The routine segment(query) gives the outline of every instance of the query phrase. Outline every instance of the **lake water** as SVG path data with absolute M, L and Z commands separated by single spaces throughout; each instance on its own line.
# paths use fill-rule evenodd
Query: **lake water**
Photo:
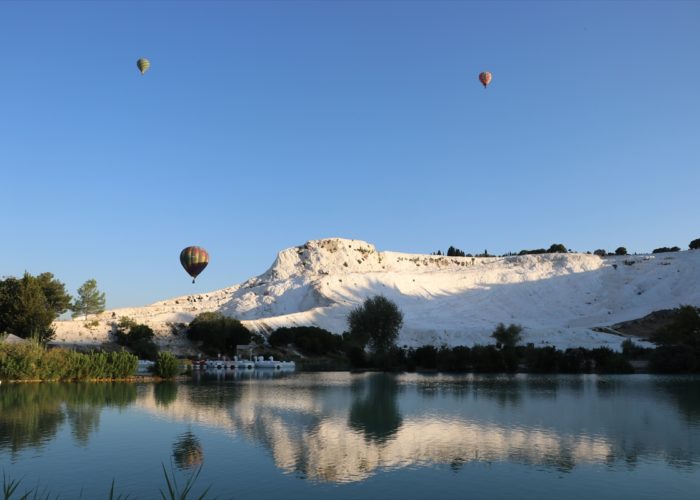
M 133 384 L 0 384 L 0 469 L 13 478 L 22 480 L 21 488 L 36 488 L 64 498 L 106 498 L 113 479 L 116 493 L 138 498 L 156 498 L 165 486 L 162 463 L 181 483 L 201 465 L 195 491 L 211 486 L 210 497 L 246 499 L 284 498 L 288 499 L 471 498 L 692 499 L 700 493 L 700 377 L 623 376 L 511 376 L 315 373 L 274 376 L 257 373 L 241 376 L 202 377 L 189 383 Z

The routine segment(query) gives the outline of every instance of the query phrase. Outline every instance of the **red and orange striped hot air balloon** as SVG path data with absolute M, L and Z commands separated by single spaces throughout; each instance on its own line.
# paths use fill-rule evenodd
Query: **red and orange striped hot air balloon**
M 488 86 L 491 81 L 492 77 L 491 73 L 487 71 L 479 73 L 479 80 L 485 88 Z
M 191 246 L 182 250 L 180 256 L 180 261 L 182 266 L 189 275 L 193 277 L 192 283 L 195 283 L 195 278 L 205 269 L 209 262 L 209 256 L 206 250 L 203 248 L 195 246 Z

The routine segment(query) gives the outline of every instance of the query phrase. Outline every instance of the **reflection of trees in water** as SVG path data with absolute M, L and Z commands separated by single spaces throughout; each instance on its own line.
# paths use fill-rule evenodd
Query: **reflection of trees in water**
M 204 459 L 204 453 L 200 442 L 196 436 L 190 431 L 179 436 L 173 445 L 173 458 L 176 465 L 180 470 L 191 469 L 202 464 Z
M 0 450 L 10 450 L 13 454 L 27 447 L 40 447 L 50 439 L 54 437 L 60 425 L 66 419 L 61 406 L 61 399 L 49 397 L 52 393 L 52 384 L 11 384 L 2 387 L 0 391 Z
M 700 379 L 696 376 L 670 376 L 661 378 L 655 384 L 656 388 L 671 400 L 678 408 L 680 412 L 691 425 L 696 425 L 700 424 Z
M 229 410 L 233 409 L 241 399 L 242 392 L 245 390 L 245 386 L 203 382 L 191 385 L 186 393 L 188 402 L 195 407 L 205 408 L 210 409 L 215 408 Z
M 66 412 L 71 429 L 71 433 L 78 445 L 85 447 L 89 444 L 90 435 L 99 428 L 100 416 L 102 407 L 98 407 L 88 404 L 72 404 L 66 406 Z
M 67 420 L 71 427 L 72 434 L 79 445 L 84 446 L 88 443 L 90 434 L 98 428 L 101 409 L 107 406 L 125 407 L 136 401 L 136 388 L 134 384 L 118 383 L 44 383 L 40 384 L 14 384 L 4 385 L 0 391 L 0 450 L 10 450 L 13 454 L 27 447 L 39 448 L 55 436 L 61 425 Z
M 164 407 L 168 407 L 177 399 L 178 391 L 178 383 L 171 381 L 162 381 L 154 385 L 154 398 L 157 404 Z
M 376 374 L 368 377 L 366 381 L 368 387 L 366 396 L 356 396 L 349 411 L 349 424 L 353 429 L 363 432 L 366 438 L 373 441 L 381 442 L 386 440 L 397 432 L 402 421 L 397 402 L 398 385 L 395 376 L 387 374 Z

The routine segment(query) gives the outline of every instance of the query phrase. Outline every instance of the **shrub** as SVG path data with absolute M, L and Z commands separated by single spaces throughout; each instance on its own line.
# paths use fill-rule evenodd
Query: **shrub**
M 604 249 L 598 249 L 593 252 L 593 254 L 598 256 L 600 257 L 604 257 L 608 254 L 607 253 Z
M 543 254 L 547 253 L 547 250 L 543 248 L 539 248 L 541 249 L 527 250 L 522 250 L 517 254 L 520 255 Z
M 0 346 L 0 379 L 21 380 L 79 380 L 127 378 L 136 372 L 138 358 L 128 352 L 119 352 L 107 354 L 102 352 L 82 353 L 60 349 L 47 350 L 39 344 L 29 344 L 7 345 Z
M 650 349 L 642 347 L 636 344 L 635 344 L 633 340 L 628 338 L 624 340 L 621 344 L 622 352 L 625 357 L 629 359 L 635 359 L 645 357 L 650 350 Z
M 619 256 L 623 256 L 628 254 L 627 249 L 624 247 L 618 247 L 615 251 L 615 255 Z
M 251 340 L 251 333 L 242 324 L 239 320 L 225 316 L 217 312 L 206 312 L 200 314 L 192 320 L 187 330 L 187 336 L 191 341 L 200 343 L 202 350 L 213 355 L 220 354 L 235 354 L 237 345 L 242 345 L 249 344 Z
M 680 248 L 676 246 L 672 247 L 663 247 L 657 248 L 652 251 L 652 253 L 656 254 L 657 253 L 662 253 L 675 252 L 680 251 Z
M 553 373 L 558 371 L 559 367 L 559 360 L 558 351 L 553 347 L 546 347 L 542 348 L 528 348 L 526 352 L 525 363 L 528 371 L 535 373 Z
M 427 345 L 414 349 L 416 350 L 411 352 L 416 368 L 431 369 L 437 369 L 438 351 L 434 346 Z
M 605 347 L 593 349 L 590 351 L 595 364 L 595 371 L 598 373 L 633 373 L 633 369 L 628 360 L 620 353 L 615 352 L 610 349 Z
M 547 253 L 567 253 L 567 249 L 564 245 L 559 243 L 560 244 L 552 244 L 547 251 Z
M 652 352 L 649 365 L 650 371 L 657 373 L 688 373 L 700 370 L 700 361 L 693 351 L 684 346 L 665 345 L 657 348 Z
M 160 352 L 157 357 L 155 367 L 155 373 L 160 377 L 168 379 L 173 378 L 179 374 L 179 360 L 174 355 L 169 352 Z
M 507 371 L 507 366 L 503 356 L 502 352 L 492 345 L 487 346 L 475 345 L 472 349 L 472 369 L 476 372 L 485 372 L 490 373 L 503 372 Z
M 338 351 L 342 348 L 343 340 L 340 335 L 336 335 L 322 328 L 310 326 L 302 326 L 298 327 L 285 327 L 279 328 L 270 334 L 268 341 L 273 347 L 282 347 L 292 343 L 301 351 L 305 354 L 312 355 L 323 355 L 333 353 Z
M 694 240 L 689 243 L 689 249 L 700 249 L 700 238 Z
M 465 252 L 455 247 L 451 246 L 450 246 L 447 251 L 446 256 L 463 257 L 465 257 Z
M 558 371 L 561 373 L 575 373 L 592 372 L 592 362 L 587 356 L 587 350 L 580 348 L 569 348 L 564 351 L 564 353 L 558 353 L 557 359 Z
M 115 332 L 115 338 L 117 343 L 128 348 L 140 358 L 151 360 L 155 360 L 158 353 L 158 348 L 153 340 L 155 335 L 152 329 L 148 326 L 144 324 L 138 324 L 130 318 L 126 317 L 121 317 Z
M 507 327 L 502 323 L 499 323 L 494 331 L 490 336 L 495 339 L 498 347 L 515 347 L 522 339 L 522 329 L 521 325 L 511 324 Z
M 651 338 L 652 341 L 662 345 L 676 345 L 685 346 L 700 351 L 700 311 L 693 306 L 685 305 L 679 308 L 674 310 L 671 322 L 665 327 L 656 332 Z

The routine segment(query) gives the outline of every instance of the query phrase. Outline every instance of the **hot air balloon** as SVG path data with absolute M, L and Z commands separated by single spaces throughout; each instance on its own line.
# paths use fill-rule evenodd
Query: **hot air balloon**
M 175 464 L 180 470 L 191 469 L 199 466 L 203 463 L 204 457 L 204 453 L 200 441 L 190 430 L 180 436 L 173 446 L 173 456 Z
M 137 61 L 137 66 L 142 75 L 150 68 L 150 62 L 148 59 L 144 58 L 139 58 Z
M 488 86 L 491 81 L 492 77 L 492 75 L 490 72 L 486 71 L 487 72 L 481 72 L 479 75 L 479 80 L 485 88 Z
M 195 278 L 207 267 L 209 260 L 209 256 L 206 250 L 200 247 L 195 246 L 191 246 L 182 250 L 180 256 L 180 261 L 182 266 L 189 275 L 193 277 L 192 283 L 195 283 Z

